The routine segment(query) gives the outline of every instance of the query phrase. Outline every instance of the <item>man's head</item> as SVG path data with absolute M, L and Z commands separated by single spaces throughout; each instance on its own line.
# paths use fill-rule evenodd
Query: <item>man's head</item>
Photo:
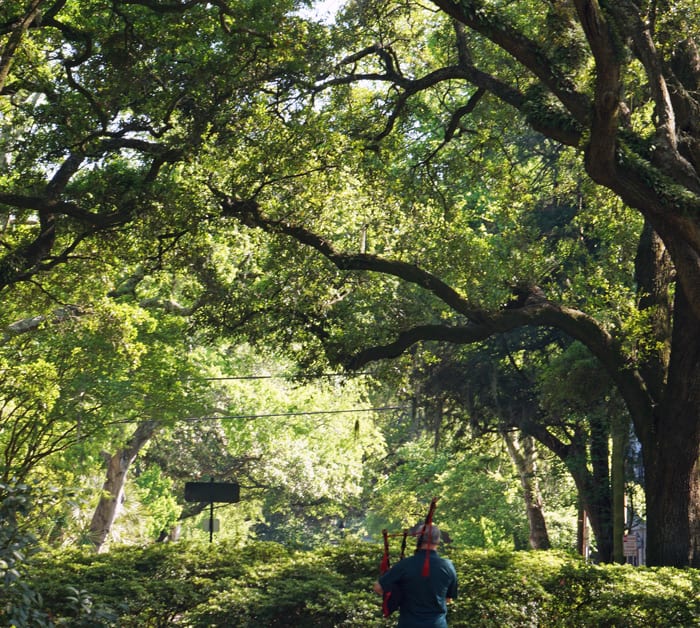
M 440 543 L 441 537 L 440 529 L 432 523 L 426 526 L 422 522 L 413 529 L 413 534 L 418 537 L 423 533 L 421 545 L 431 545 L 436 546 Z M 424 525 L 425 527 L 424 533 L 423 531 Z

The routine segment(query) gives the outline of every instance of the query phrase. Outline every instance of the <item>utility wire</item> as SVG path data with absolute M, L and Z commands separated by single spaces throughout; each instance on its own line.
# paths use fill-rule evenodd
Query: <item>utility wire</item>
M 208 381 L 246 380 L 269 379 L 315 379 L 335 377 L 345 377 L 349 378 L 357 376 L 371 375 L 371 372 L 359 372 L 355 373 L 325 373 L 309 375 L 301 374 L 257 375 L 231 376 L 209 377 L 202 378 Z
M 218 420 L 226 420 L 270 418 L 298 416 L 303 416 L 333 414 L 338 414 L 364 412 L 379 412 L 403 409 L 410 409 L 406 406 L 382 406 L 384 407 L 364 408 L 337 410 L 328 410 L 292 412 L 282 413 L 252 414 L 230 415 L 206 417 L 191 417 L 178 420 L 189 421 Z
M 184 417 L 168 420 L 167 423 L 176 422 L 192 422 L 226 420 L 251 420 L 267 418 L 277 418 L 297 416 L 304 416 L 323 415 L 368 412 L 382 412 L 398 410 L 411 410 L 411 406 L 382 406 L 380 407 L 360 408 L 336 410 L 300 411 L 296 412 L 278 413 L 250 414 L 227 415 L 217 416 L 189 417 Z M 125 424 L 139 422 L 132 420 L 121 420 L 112 422 L 110 424 Z

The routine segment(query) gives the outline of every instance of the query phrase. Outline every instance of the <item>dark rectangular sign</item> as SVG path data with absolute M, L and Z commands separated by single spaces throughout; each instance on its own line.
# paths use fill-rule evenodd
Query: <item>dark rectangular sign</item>
M 187 482 L 185 485 L 185 500 L 189 502 L 214 502 L 235 503 L 239 501 L 240 495 L 240 486 L 236 483 L 193 482 Z

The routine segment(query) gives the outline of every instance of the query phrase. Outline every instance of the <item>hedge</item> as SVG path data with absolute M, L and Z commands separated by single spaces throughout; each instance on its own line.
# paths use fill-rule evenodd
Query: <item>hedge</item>
M 79 550 L 45 553 L 32 563 L 27 584 L 41 596 L 48 626 L 97 627 L 267 627 L 378 628 L 396 625 L 381 616 L 380 600 L 371 590 L 377 575 L 382 548 L 372 543 L 350 541 L 312 551 L 292 550 L 278 544 L 257 542 L 241 548 L 225 544 L 160 544 L 141 548 L 119 547 L 98 555 Z M 502 552 L 450 549 L 445 552 L 454 562 L 459 576 L 460 596 L 450 607 L 448 619 L 451 628 L 522 628 L 688 627 L 700 625 L 700 570 L 587 564 L 578 557 L 558 552 Z

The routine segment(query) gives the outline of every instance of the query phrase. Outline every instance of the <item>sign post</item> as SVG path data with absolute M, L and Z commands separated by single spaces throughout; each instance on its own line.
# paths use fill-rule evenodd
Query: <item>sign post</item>
M 185 485 L 185 501 L 192 502 L 209 502 L 210 506 L 209 533 L 210 544 L 213 540 L 214 524 L 214 502 L 229 503 L 237 503 L 240 499 L 240 486 L 236 483 L 215 483 L 213 479 L 209 482 L 187 482 Z

